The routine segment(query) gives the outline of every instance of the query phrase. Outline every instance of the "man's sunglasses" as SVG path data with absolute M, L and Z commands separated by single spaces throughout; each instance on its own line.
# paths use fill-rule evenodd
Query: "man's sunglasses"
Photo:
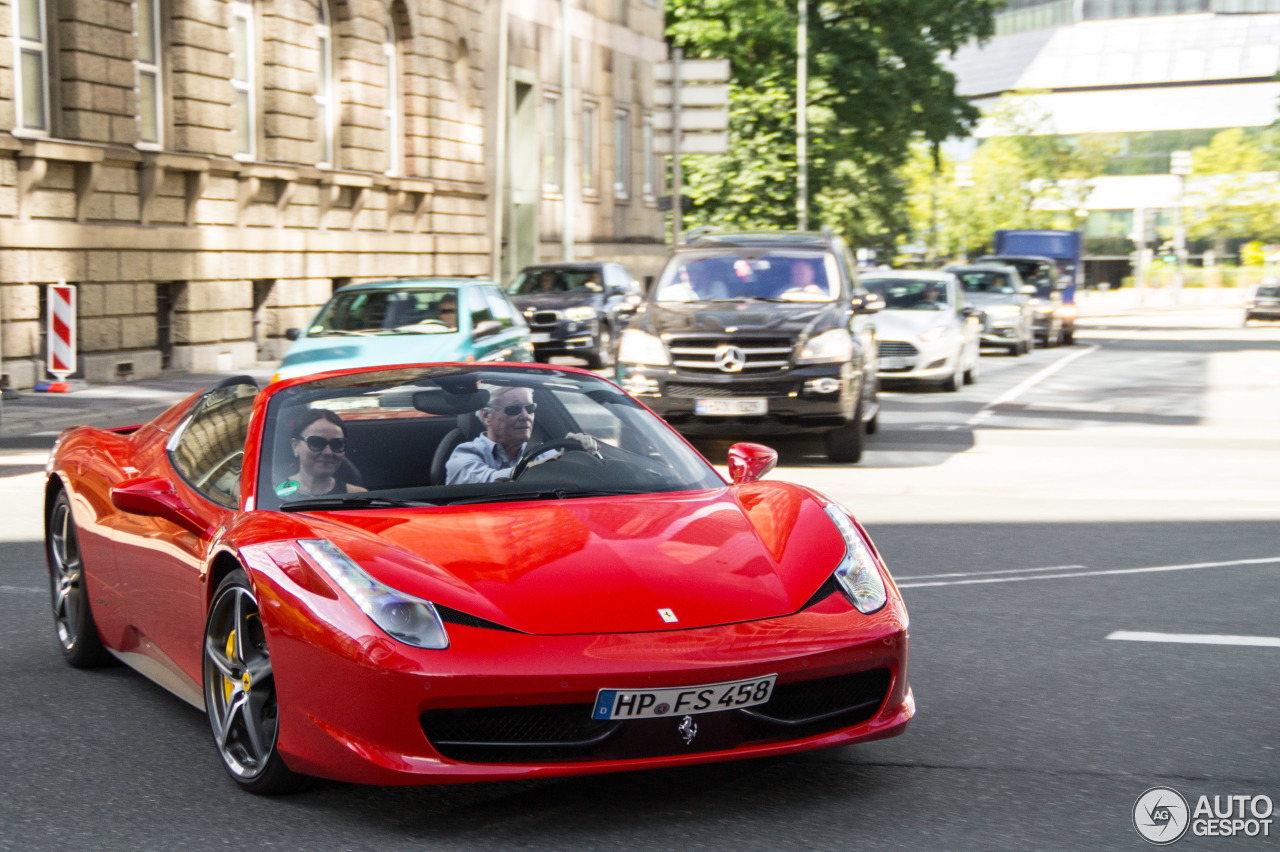
M 496 410 L 500 410 L 509 417 L 514 417 L 518 415 L 522 408 L 528 413 L 532 414 L 536 411 L 537 407 L 536 403 L 506 405 Z
M 303 439 L 309 449 L 317 453 L 322 452 L 327 445 L 334 453 L 340 453 L 344 452 L 345 446 L 345 441 L 343 437 L 327 439 L 316 435 L 312 435 Z
M 438 309 L 438 313 L 445 314 L 457 314 L 456 308 L 452 307 L 441 307 Z

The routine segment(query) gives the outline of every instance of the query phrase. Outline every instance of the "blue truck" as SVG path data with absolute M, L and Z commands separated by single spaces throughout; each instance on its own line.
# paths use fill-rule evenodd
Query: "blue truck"
M 1041 299 L 1052 299 L 1060 330 L 1058 340 L 1065 344 L 1073 343 L 1076 310 L 1075 297 L 1077 286 L 1082 284 L 1083 268 L 1083 235 L 1081 231 L 1018 229 L 1003 229 L 995 231 L 994 254 L 983 260 L 995 260 L 1017 266 L 1019 260 L 1024 262 L 1046 258 L 1052 261 L 1056 269 L 1056 279 L 1051 288 L 1045 287 L 1046 292 L 1036 294 Z

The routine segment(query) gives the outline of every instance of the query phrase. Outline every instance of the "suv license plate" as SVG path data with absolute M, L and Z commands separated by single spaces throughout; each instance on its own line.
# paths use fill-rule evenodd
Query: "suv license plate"
M 698 398 L 695 402 L 695 413 L 699 415 L 724 416 L 751 415 L 762 415 L 767 413 L 767 400 L 763 398 L 710 399 Z
M 777 675 L 772 674 L 758 678 L 708 685 L 649 690 L 600 689 L 591 717 L 598 720 L 654 718 L 675 715 L 698 714 L 744 708 L 766 703 L 771 696 Z

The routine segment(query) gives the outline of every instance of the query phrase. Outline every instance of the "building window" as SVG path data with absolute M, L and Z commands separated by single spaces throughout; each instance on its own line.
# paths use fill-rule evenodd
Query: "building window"
M 162 101 L 159 0 L 136 0 L 137 37 L 137 58 L 136 62 L 139 97 L 139 142 L 146 145 L 159 147 L 162 143 Z
M 556 94 L 545 94 L 543 102 L 543 121 L 542 182 L 544 194 L 557 195 L 563 191 L 561 185 L 563 173 L 562 159 L 563 145 L 563 119 L 561 111 L 561 97 Z
M 335 142 L 336 112 L 334 104 L 334 85 L 333 38 L 327 0 L 319 0 L 317 7 L 317 22 L 314 29 L 318 56 L 318 71 L 315 100 L 316 108 L 316 119 L 319 126 L 320 156 L 319 166 L 331 166 L 335 164 Z
M 629 198 L 631 179 L 631 147 L 630 110 L 623 108 L 615 109 L 614 120 L 614 195 L 616 199 L 624 200 Z
M 50 131 L 49 118 L 50 111 L 48 74 L 49 64 L 49 37 L 46 0 L 18 0 L 14 4 L 18 37 L 16 41 L 18 80 L 15 88 L 18 124 L 21 129 L 46 134 Z
M 655 184 L 655 179 L 657 172 L 654 148 L 654 120 L 651 114 L 644 115 L 642 134 L 642 195 L 645 201 L 652 201 L 656 197 Z
M 585 194 L 593 194 L 597 193 L 596 178 L 597 120 L 597 104 L 584 100 L 581 112 L 581 147 L 580 154 L 582 189 Z
M 387 172 L 391 174 L 400 174 L 403 168 L 402 162 L 401 99 L 399 85 L 399 71 L 400 65 L 398 44 L 393 30 L 388 28 L 383 46 L 384 68 L 385 78 L 384 121 L 387 143 L 388 161 Z
M 256 129 L 256 98 L 254 78 L 254 16 L 252 4 L 243 2 L 232 2 L 232 32 L 233 72 L 232 83 L 235 95 L 236 141 L 236 153 L 238 158 L 252 158 L 255 149 Z

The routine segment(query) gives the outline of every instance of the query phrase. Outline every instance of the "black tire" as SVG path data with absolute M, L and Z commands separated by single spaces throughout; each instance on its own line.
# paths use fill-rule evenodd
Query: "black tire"
M 971 367 L 963 372 L 963 383 L 967 385 L 975 384 L 978 379 L 980 371 L 980 356 L 975 358 Z
M 1074 345 L 1074 328 L 1072 328 L 1065 330 L 1061 339 L 1062 345 L 1068 345 L 1066 346 Z
M 204 645 L 204 697 L 215 746 L 229 775 L 243 789 L 254 794 L 271 795 L 292 792 L 304 787 L 309 779 L 288 769 L 277 749 L 279 713 L 273 674 L 256 598 L 246 573 L 238 568 L 223 579 L 215 592 L 206 623 Z
M 597 335 L 595 348 L 587 354 L 586 358 L 589 369 L 596 370 L 606 369 L 614 363 L 613 340 L 610 327 L 602 321 Z
M 942 390 L 948 392 L 954 392 L 959 390 L 964 381 L 963 371 L 960 362 L 960 356 L 958 353 L 957 358 L 956 367 L 952 374 L 945 378 L 941 384 Z
M 1024 354 L 1024 346 L 1023 341 L 1019 340 L 1006 348 L 1008 354 L 1012 357 L 1018 357 Z
M 103 665 L 111 659 L 102 642 L 94 620 L 86 584 L 83 561 L 78 542 L 78 536 L 70 501 L 65 491 L 60 490 L 48 515 L 46 527 L 46 553 L 50 582 L 52 608 L 62 656 L 67 663 L 76 668 L 93 668 Z
M 862 418 L 863 406 L 861 396 L 859 396 L 852 419 L 843 425 L 829 431 L 826 436 L 827 456 L 832 463 L 856 463 L 860 461 L 865 447 L 866 425 Z

